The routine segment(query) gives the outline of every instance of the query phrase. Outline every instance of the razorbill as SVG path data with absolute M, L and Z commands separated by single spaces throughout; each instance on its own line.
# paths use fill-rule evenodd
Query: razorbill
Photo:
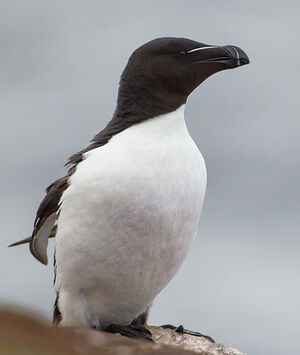
M 190 93 L 211 75 L 222 70 L 238 67 L 249 63 L 248 57 L 240 48 L 233 46 L 213 46 L 182 38 L 157 38 L 143 45 L 133 52 L 121 76 L 116 108 L 111 120 L 103 130 L 95 136 L 88 147 L 73 155 L 68 162 L 68 173 L 54 182 L 47 188 L 45 197 L 38 208 L 32 236 L 13 245 L 30 242 L 30 252 L 41 262 L 47 265 L 47 252 L 48 238 L 56 235 L 55 256 L 55 287 L 57 294 L 54 311 L 54 323 L 69 326 L 91 327 L 130 336 L 151 339 L 151 334 L 145 327 L 149 308 L 155 298 L 178 271 L 196 234 L 206 188 L 206 170 L 203 157 L 188 132 L 184 117 L 185 104 Z M 181 326 L 176 331 L 185 331 Z

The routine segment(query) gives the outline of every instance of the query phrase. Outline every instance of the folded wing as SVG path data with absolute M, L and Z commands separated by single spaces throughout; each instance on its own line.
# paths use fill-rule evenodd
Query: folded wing
M 56 228 L 56 223 L 59 213 L 60 202 L 63 192 L 67 189 L 68 185 L 68 179 L 70 174 L 58 179 L 51 184 L 46 190 L 46 195 L 42 201 L 37 211 L 36 218 L 34 224 L 34 229 L 31 237 L 26 238 L 10 245 L 11 246 L 15 246 L 27 243 L 30 243 L 30 250 L 33 256 L 43 264 L 47 265 L 48 261 L 47 254 L 48 238 L 55 237 L 57 226 Z

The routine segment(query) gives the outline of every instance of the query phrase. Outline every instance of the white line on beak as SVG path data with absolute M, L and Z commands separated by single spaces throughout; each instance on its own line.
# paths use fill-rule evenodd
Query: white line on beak
M 207 46 L 203 47 L 195 48 L 191 50 L 186 52 L 187 53 L 191 53 L 193 52 L 202 50 L 212 48 L 218 48 L 218 46 Z
M 237 64 L 239 67 L 240 63 L 240 57 L 239 53 L 235 47 L 233 46 L 232 48 L 234 49 L 237 55 Z

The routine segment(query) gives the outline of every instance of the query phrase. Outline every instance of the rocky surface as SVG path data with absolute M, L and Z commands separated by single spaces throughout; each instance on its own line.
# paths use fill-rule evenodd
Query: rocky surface
M 179 334 L 171 330 L 158 327 L 149 327 L 153 335 L 154 343 L 128 338 L 118 335 L 109 334 L 90 329 L 72 328 L 54 327 L 22 314 L 12 312 L 4 310 L 0 312 L 0 355 L 49 355 L 53 354 L 76 355 L 149 355 L 153 354 L 170 355 L 186 355 L 190 354 L 215 355 L 245 355 L 238 351 L 220 344 L 214 344 L 205 338 Z
M 247 355 L 233 348 L 228 347 L 224 346 L 226 345 L 213 343 L 204 337 L 198 337 L 185 334 L 179 334 L 174 331 L 169 329 L 165 329 L 158 327 L 149 327 L 152 333 L 155 342 L 161 344 L 170 345 L 173 347 L 178 347 L 185 350 L 189 350 L 199 354 L 206 355 Z

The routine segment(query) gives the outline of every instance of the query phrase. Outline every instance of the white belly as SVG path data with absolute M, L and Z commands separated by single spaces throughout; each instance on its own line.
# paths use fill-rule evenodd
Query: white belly
M 155 118 L 134 126 L 113 137 L 108 144 L 88 152 L 85 160 L 78 165 L 70 180 L 70 186 L 63 195 L 56 239 L 56 255 L 57 271 L 56 288 L 60 293 L 71 294 L 80 293 L 89 322 L 98 321 L 102 324 L 117 323 L 128 323 L 149 305 L 179 269 L 196 233 L 206 187 L 206 171 L 203 158 L 188 133 L 185 125 L 182 107 L 173 113 Z

